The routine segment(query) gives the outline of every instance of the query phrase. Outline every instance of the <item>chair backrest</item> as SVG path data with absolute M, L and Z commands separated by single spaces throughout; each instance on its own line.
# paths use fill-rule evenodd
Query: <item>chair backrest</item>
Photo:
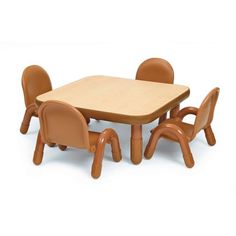
M 38 113 L 40 122 L 40 129 L 42 140 L 46 143 L 54 143 L 73 147 L 80 148 L 84 148 L 88 150 L 90 149 L 88 127 L 85 119 L 81 112 L 72 106 L 66 103 L 58 101 L 47 101 L 40 105 Z
M 136 76 L 136 80 L 142 80 L 156 82 L 173 84 L 174 82 L 174 72 L 172 67 L 169 62 L 166 61 L 166 60 L 159 58 L 150 58 L 141 63 L 137 71 Z
M 35 102 L 35 99 L 37 96 L 49 91 L 52 90 L 52 87 L 50 79 L 46 71 L 41 67 L 37 65 L 32 65 L 25 68 L 22 75 L 22 85 L 26 107 L 31 104 Z
M 213 119 L 215 107 L 218 97 L 220 89 L 216 87 L 217 88 L 212 89 L 205 98 L 202 103 L 198 110 L 196 118 L 195 117 L 193 136 L 194 136 L 202 129 L 207 128 L 211 123 Z

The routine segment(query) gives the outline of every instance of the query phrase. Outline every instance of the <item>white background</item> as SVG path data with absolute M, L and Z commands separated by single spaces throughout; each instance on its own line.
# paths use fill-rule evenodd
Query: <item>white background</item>
M 35 1 L 31 0 L 7 1 L 0 0 L 0 76 L 1 86 L 0 100 L 1 104 L 0 207 L 0 236 L 27 235 L 141 235 L 236 235 L 235 221 L 236 207 L 236 172 L 235 139 L 235 69 L 236 41 L 235 28 L 236 16 L 233 1 L 227 0 L 222 1 L 212 0 L 197 1 L 185 0 L 173 1 L 147 0 L 125 1 L 91 0 L 83 1 L 61 0 L 53 1 L 45 0 Z M 220 86 L 221 90 L 212 126 L 218 143 L 212 147 L 208 146 L 202 133 L 190 144 L 196 165 L 191 169 L 185 167 L 179 145 L 161 139 L 153 158 L 149 161 L 144 159 L 140 165 L 132 165 L 129 158 L 129 149 L 130 127 L 126 125 L 92 121 L 90 128 L 94 130 L 102 130 L 107 127 L 113 127 L 119 133 L 122 149 L 123 159 L 119 164 L 111 161 L 110 148 L 106 148 L 101 178 L 96 181 L 89 176 L 93 157 L 85 151 L 69 149 L 63 153 L 56 148 L 45 148 L 44 159 L 40 167 L 33 165 L 32 160 L 36 137 L 39 126 L 37 119 L 33 119 L 27 136 L 20 134 L 19 129 L 25 110 L 21 85 L 21 75 L 24 68 L 32 64 L 38 64 L 47 70 L 55 88 L 88 75 L 99 74 L 119 76 L 134 79 L 138 65 L 144 60 L 151 57 L 159 57 L 167 59 L 173 66 L 175 73 L 175 83 L 190 86 L 191 96 L 182 103 L 181 107 L 189 105 L 198 106 L 209 90 L 216 86 Z M 149 137 L 149 130 L 158 123 L 154 122 L 143 127 L 144 148 Z

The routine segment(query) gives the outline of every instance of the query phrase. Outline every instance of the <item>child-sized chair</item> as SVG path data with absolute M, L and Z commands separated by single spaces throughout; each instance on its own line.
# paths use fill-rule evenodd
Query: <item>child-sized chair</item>
M 32 65 L 25 68 L 22 75 L 22 85 L 24 96 L 24 97 L 26 108 L 25 114 L 20 128 L 20 132 L 23 134 L 27 133 L 32 116 L 37 117 L 38 117 L 38 109 L 36 104 L 35 103 L 35 99 L 37 96 L 52 90 L 52 87 L 51 82 L 49 76 L 45 70 L 41 67 L 37 65 Z
M 20 129 L 21 134 L 26 134 L 28 130 L 32 116 L 37 117 L 38 117 L 38 108 L 35 102 L 36 97 L 51 90 L 52 90 L 52 86 L 48 73 L 41 67 L 37 65 L 32 65 L 25 68 L 22 75 L 22 86 L 23 90 L 26 109 L 22 123 Z M 87 123 L 89 123 L 90 119 L 86 118 Z M 53 144 L 50 145 L 53 146 Z
M 174 71 L 170 63 L 167 61 L 161 58 L 151 58 L 144 61 L 140 64 L 136 73 L 136 80 L 142 80 L 154 82 L 164 83 L 173 84 L 174 82 Z M 159 123 L 160 123 L 166 119 L 168 113 L 164 113 L 159 119 Z M 179 108 L 179 105 L 173 109 L 170 114 L 171 118 L 172 117 L 174 113 L 178 112 Z
M 136 80 L 142 80 L 156 82 L 162 83 L 166 83 L 173 84 L 174 82 L 174 71 L 172 67 L 169 62 L 163 59 L 159 58 L 151 58 L 144 61 L 140 64 L 136 73 Z
M 177 113 L 175 118 L 165 120 L 158 126 L 153 130 L 150 138 L 145 150 L 144 156 L 148 159 L 152 158 L 157 143 L 160 137 L 164 137 L 174 141 L 179 142 L 182 150 L 183 156 L 186 166 L 190 168 L 194 166 L 194 161 L 189 146 L 189 142 L 193 140 L 199 131 L 204 130 L 205 134 L 208 144 L 212 146 L 216 143 L 215 137 L 211 127 L 211 123 L 213 119 L 214 111 L 215 107 L 218 97 L 220 89 L 219 88 L 215 88 L 210 91 L 203 101 L 199 109 L 194 107 L 187 107 L 182 109 Z M 192 114 L 196 116 L 194 124 L 189 124 L 182 121 L 184 117 L 189 114 Z
M 65 147 L 69 146 L 77 148 L 82 148 L 94 153 L 94 158 L 92 166 L 91 174 L 93 178 L 98 178 L 101 173 L 104 150 L 105 144 L 107 143 L 111 144 L 113 160 L 118 162 L 122 159 L 121 154 L 118 136 L 113 129 L 106 129 L 101 133 L 96 132 L 88 131 L 88 127 L 85 119 L 81 112 L 72 106 L 68 104 L 62 102 L 56 101 L 48 101 L 41 104 L 38 112 L 40 123 L 40 130 L 38 136 L 33 159 L 33 161 L 37 166 L 41 163 L 43 156 L 44 144 L 53 143 L 60 144 Z

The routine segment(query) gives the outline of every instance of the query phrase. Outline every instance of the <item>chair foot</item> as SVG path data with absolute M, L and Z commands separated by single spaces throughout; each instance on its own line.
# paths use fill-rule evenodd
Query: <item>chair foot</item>
M 209 145 L 212 146 L 216 144 L 216 140 L 213 132 L 211 126 L 210 126 L 204 129 L 205 135 L 205 136 Z
M 183 157 L 186 167 L 191 168 L 194 166 L 194 161 L 193 157 L 191 153 L 187 154 L 189 155 L 184 154 L 186 155 L 183 155 Z
M 121 150 L 116 150 L 118 151 L 112 151 L 112 156 L 114 161 L 117 162 L 118 162 L 122 160 L 121 154 Z
M 53 143 L 48 143 L 46 144 L 50 147 L 53 147 L 57 144 Z
M 93 161 L 91 172 L 91 176 L 95 179 L 99 178 L 101 174 L 102 167 L 102 163 L 103 155 L 99 155 L 98 153 L 98 156 L 95 152 L 94 163 Z
M 144 150 L 144 155 L 145 159 L 150 160 L 152 157 L 154 152 L 154 148 L 153 151 L 150 149 L 149 145 L 147 145 L 145 151 Z
M 22 122 L 20 129 L 20 131 L 22 134 L 26 134 L 28 130 L 29 126 L 29 124 L 26 124 Z
M 145 149 L 144 154 L 145 159 L 150 160 L 152 157 L 155 149 L 156 145 L 157 142 L 156 141 L 154 145 L 155 147 L 151 147 L 153 146 L 152 141 L 149 140 L 149 141 Z
M 36 150 L 35 150 L 33 159 L 33 163 L 36 165 L 40 165 L 42 161 L 43 153 L 42 151 Z
M 58 146 L 61 151 L 63 151 L 67 149 L 67 146 L 63 145 L 61 145 L 59 144 Z
M 184 135 L 179 135 L 178 137 L 181 148 L 183 155 L 183 157 L 186 167 L 191 168 L 194 166 L 194 160 L 190 149 L 188 140 L 186 139 Z

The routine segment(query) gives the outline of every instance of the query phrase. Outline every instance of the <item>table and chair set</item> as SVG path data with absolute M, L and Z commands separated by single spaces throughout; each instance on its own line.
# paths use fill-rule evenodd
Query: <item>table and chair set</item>
M 119 138 L 115 130 L 108 127 L 103 132 L 98 132 L 90 131 L 88 127 L 91 119 L 108 121 L 127 124 L 131 126 L 130 150 L 130 158 L 133 164 L 139 164 L 142 160 L 143 154 L 142 125 L 149 123 L 159 118 L 159 122 L 156 127 L 150 133 L 150 138 L 144 152 L 145 159 L 150 159 L 155 151 L 158 140 L 162 137 L 172 140 L 179 143 L 183 154 L 183 158 L 186 166 L 190 168 L 194 166 L 194 160 L 190 149 L 189 144 L 196 136 L 199 131 L 204 130 L 208 145 L 214 145 L 216 142 L 211 126 L 213 118 L 215 106 L 219 95 L 219 88 L 212 89 L 205 98 L 199 108 L 193 107 L 186 107 L 180 110 L 180 103 L 188 97 L 190 93 L 190 89 L 186 86 L 174 84 L 174 72 L 170 63 L 163 59 L 159 58 L 151 58 L 141 63 L 137 71 L 135 80 L 101 75 L 89 76 L 56 89 L 52 89 L 52 85 L 48 74 L 43 68 L 37 65 L 31 65 L 24 69 L 22 76 L 22 85 L 26 108 L 25 114 L 22 122 L 20 130 L 22 134 L 26 134 L 28 130 L 30 122 L 32 116 L 39 118 L 40 128 L 38 134 L 33 158 L 33 162 L 38 165 L 42 162 L 44 146 L 46 144 L 51 147 L 57 145 L 63 152 L 67 147 L 82 148 L 94 153 L 94 157 L 91 172 L 92 178 L 98 178 L 101 173 L 104 150 L 106 144 L 111 145 L 112 157 L 115 162 L 119 162 L 122 159 Z M 184 117 L 190 114 L 195 116 L 194 124 L 190 124 L 183 121 Z

